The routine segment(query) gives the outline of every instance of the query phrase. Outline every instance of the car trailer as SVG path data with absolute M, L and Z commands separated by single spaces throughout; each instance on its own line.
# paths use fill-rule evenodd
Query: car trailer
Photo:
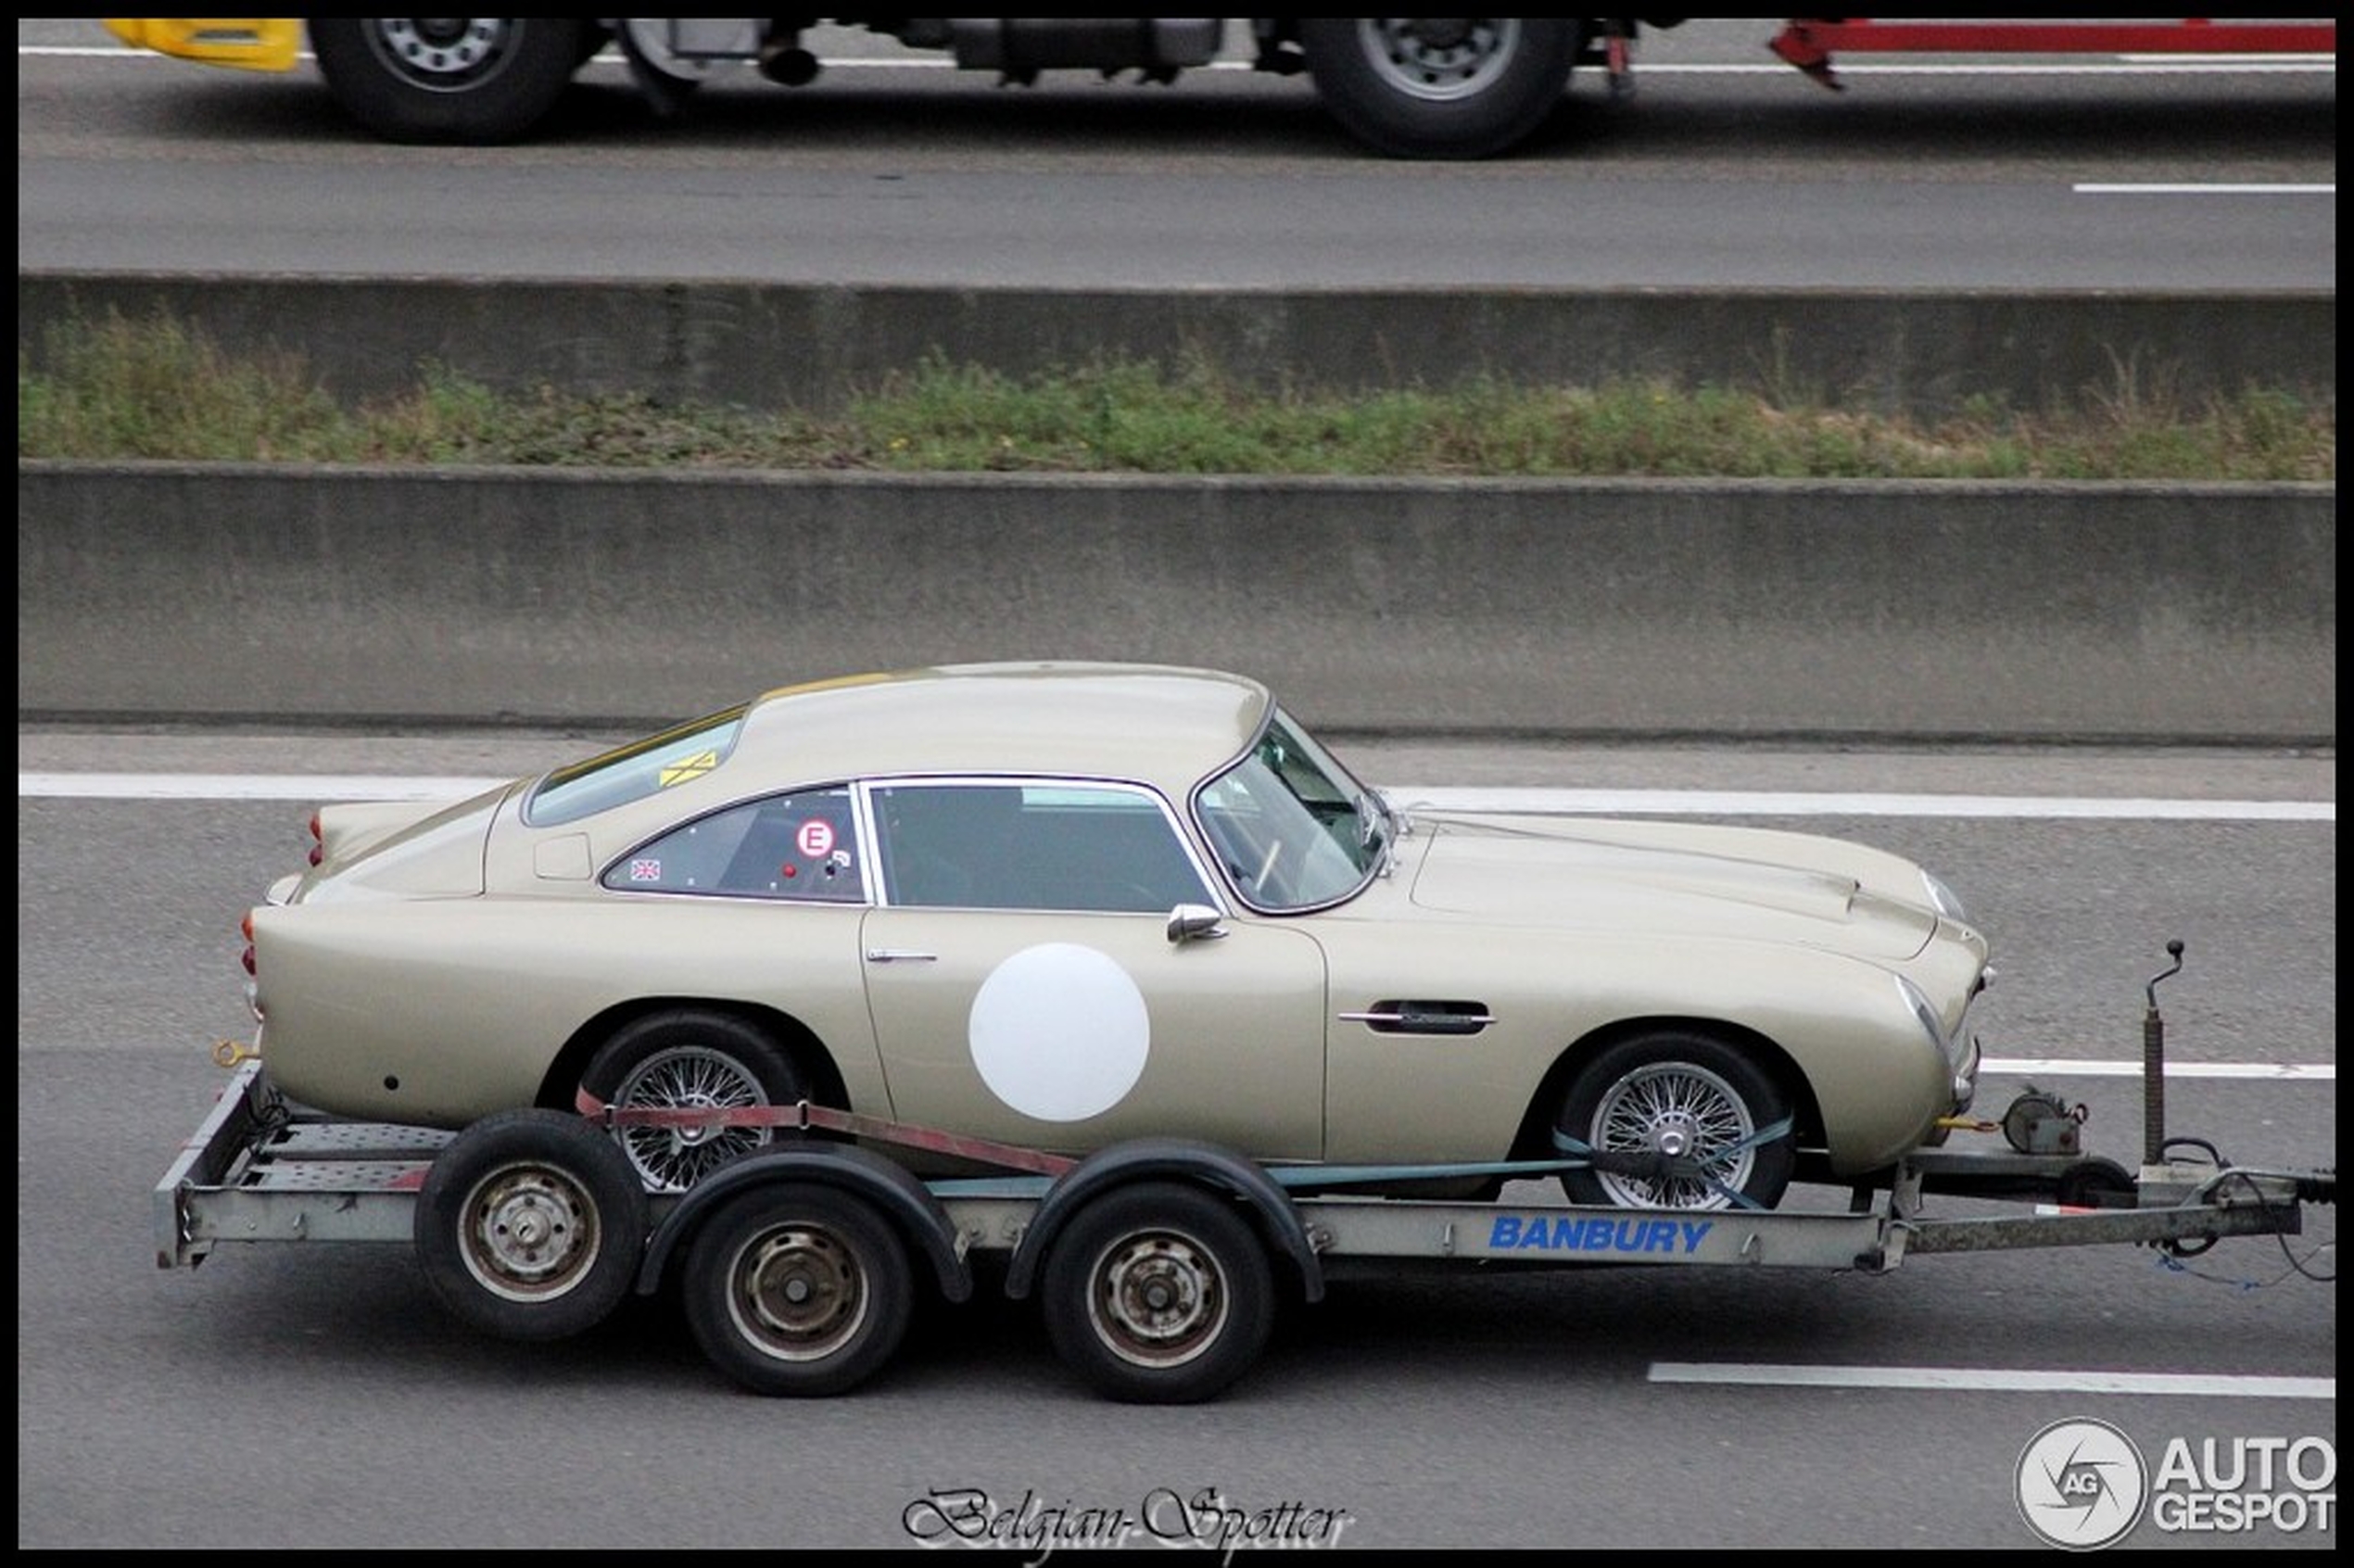
M 2132 1244 L 2192 1257 L 2228 1236 L 2300 1234 L 2303 1204 L 2335 1204 L 2335 1170 L 2272 1170 L 2228 1165 L 2201 1141 L 2164 1135 L 2162 1026 L 2151 980 L 2144 1025 L 2145 1158 L 2138 1173 L 2082 1151 L 2081 1106 L 2029 1087 L 1996 1122 L 1967 1124 L 2004 1137 L 2004 1149 L 1920 1148 L 1854 1189 L 1847 1209 L 1642 1208 L 1511 1202 L 1504 1183 L 1597 1164 L 1647 1176 L 1699 1174 L 1667 1152 L 1597 1153 L 1563 1140 L 1561 1159 L 1448 1166 L 1262 1165 L 1213 1144 L 1162 1137 L 1120 1143 L 1078 1159 L 807 1104 L 710 1110 L 610 1107 L 584 1094 L 576 1114 L 547 1108 L 502 1111 L 457 1132 L 317 1118 L 286 1104 L 258 1057 L 231 1042 L 214 1053 L 235 1075 L 154 1192 L 158 1265 L 192 1268 L 222 1244 L 303 1241 L 411 1244 L 436 1296 L 461 1319 L 500 1338 L 548 1341 L 590 1329 L 624 1301 L 677 1279 L 693 1336 L 718 1372 L 761 1395 L 819 1396 L 845 1393 L 886 1365 L 905 1334 L 920 1290 L 961 1303 L 975 1293 L 977 1257 L 1002 1254 L 1004 1290 L 1016 1299 L 1036 1296 L 1056 1351 L 1098 1394 L 1133 1402 L 1188 1402 L 1214 1397 L 1246 1372 L 1267 1342 L 1281 1294 L 1314 1302 L 1330 1272 L 1418 1267 L 1507 1269 L 1696 1265 L 1889 1271 L 1914 1255 Z M 772 1128 L 777 1137 L 681 1193 L 649 1194 L 614 1134 L 625 1127 L 664 1128 L 690 1141 L 723 1126 Z M 1933 1219 L 1922 1207 L 1933 1192 L 2026 1200 L 2009 1214 Z M 909 1149 L 993 1173 L 923 1181 L 878 1146 Z M 1485 1185 L 1495 1196 L 1463 1201 L 1364 1194 L 1423 1182 Z

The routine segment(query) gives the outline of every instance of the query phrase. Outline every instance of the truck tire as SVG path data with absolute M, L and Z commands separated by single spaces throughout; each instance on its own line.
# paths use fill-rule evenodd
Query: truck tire
M 1490 157 L 1521 143 L 1550 114 L 1565 90 L 1581 41 L 1579 24 L 1572 19 L 1301 19 L 1297 29 L 1308 70 L 1326 107 L 1349 133 L 1381 153 L 1409 158 L 1465 159 Z
M 527 133 L 550 112 L 601 33 L 581 19 L 404 19 L 313 18 L 307 24 L 319 69 L 335 100 L 363 127 L 383 138 L 400 143 L 484 145 L 511 141 Z
M 634 1170 L 617 1144 L 577 1116 L 545 1108 L 496 1113 L 464 1129 L 429 1166 L 413 1211 L 413 1244 L 430 1289 L 455 1316 L 487 1334 L 509 1340 L 546 1341 L 582 1333 L 607 1318 L 630 1290 L 649 1231 L 648 1200 Z
M 785 1183 L 745 1192 L 710 1217 L 693 1240 L 682 1275 L 683 1303 L 692 1334 L 714 1367 L 743 1387 L 766 1396 L 823 1397 L 847 1392 L 882 1369 L 903 1342 L 913 1316 L 915 1285 L 905 1244 L 872 1206 L 849 1194 L 813 1183 Z
M 1273 1273 L 1266 1248 L 1234 1204 L 1187 1182 L 1141 1182 L 1115 1189 L 1081 1208 L 1056 1241 L 1044 1265 L 1043 1310 L 1050 1339 L 1066 1364 L 1104 1397 L 1131 1403 L 1191 1403 L 1214 1397 L 1246 1372 L 1267 1344 L 1274 1316 Z

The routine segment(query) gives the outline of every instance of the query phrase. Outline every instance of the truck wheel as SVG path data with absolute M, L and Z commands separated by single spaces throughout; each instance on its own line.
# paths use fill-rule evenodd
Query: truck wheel
M 794 1104 L 806 1095 L 805 1082 L 792 1062 L 767 1034 L 745 1019 L 702 1009 L 680 1009 L 646 1016 L 621 1029 L 592 1056 L 580 1087 L 617 1108 L 736 1108 Z M 622 1127 L 614 1133 L 649 1188 L 662 1192 L 682 1192 L 716 1167 L 773 1141 L 776 1133 L 766 1128 L 726 1129 Z
M 1209 1398 L 1227 1387 L 1251 1365 L 1267 1343 L 1273 1321 L 1273 1280 L 1267 1252 L 1252 1228 L 1229 1203 L 1185 1183 L 1140 1183 L 1117 1189 L 1082 1209 L 1055 1242 L 1044 1269 L 1043 1310 L 1051 1340 L 1066 1363 L 1098 1392 L 1113 1399 L 1139 1403 L 1187 1403 Z
M 1566 88 L 1581 39 L 1577 22 L 1569 19 L 1301 19 L 1297 31 L 1309 70 L 1327 110 L 1356 138 L 1386 155 L 1417 158 L 1478 158 L 1505 151 L 1535 131 L 1557 105 Z
M 605 1320 L 629 1291 L 649 1231 L 648 1206 L 637 1174 L 616 1144 L 576 1116 L 544 1108 L 495 1113 L 462 1131 L 431 1164 L 418 1195 L 413 1217 L 413 1244 L 430 1288 L 459 1319 L 500 1338 L 529 1341 L 553 1340 L 580 1333 Z
M 1705 1036 L 1670 1031 L 1625 1040 L 1604 1050 L 1576 1076 L 1564 1097 L 1558 1124 L 1566 1135 L 1599 1152 L 1660 1154 L 1699 1162 L 1707 1179 L 1583 1170 L 1563 1171 L 1561 1181 L 1571 1202 L 1588 1205 L 1702 1209 L 1731 1208 L 1735 1192 L 1762 1208 L 1773 1208 L 1786 1192 L 1795 1164 L 1792 1142 L 1788 1135 L 1759 1145 L 1746 1141 L 1790 1115 L 1788 1098 L 1768 1075 L 1734 1049 Z
M 915 1288 L 906 1249 L 898 1233 L 864 1201 L 825 1186 L 789 1183 L 749 1192 L 726 1204 L 700 1231 L 689 1253 L 682 1283 L 685 1311 L 695 1337 L 713 1366 L 744 1387 L 769 1396 L 823 1397 L 845 1392 L 877 1372 L 900 1347 L 912 1318 Z
M 320 70 L 336 101 L 367 130 L 394 142 L 434 144 L 493 144 L 513 140 L 527 132 L 551 109 L 599 34 L 580 19 L 404 19 L 313 18 L 307 24 Z

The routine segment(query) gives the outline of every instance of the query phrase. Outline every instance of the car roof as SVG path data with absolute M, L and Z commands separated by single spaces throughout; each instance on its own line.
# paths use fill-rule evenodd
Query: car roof
M 1135 664 L 1044 662 L 944 665 L 825 680 L 771 690 L 753 702 L 727 771 L 740 778 L 742 766 L 809 782 L 908 774 L 1043 774 L 1134 779 L 1154 785 L 1179 801 L 1202 778 L 1243 753 L 1255 740 L 1273 703 L 1267 687 L 1247 677 L 1211 670 Z

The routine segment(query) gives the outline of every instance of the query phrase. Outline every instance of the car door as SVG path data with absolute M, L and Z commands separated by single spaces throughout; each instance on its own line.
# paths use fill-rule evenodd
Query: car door
M 903 1120 L 1048 1149 L 1077 1151 L 1146 1133 L 1205 1137 L 1264 1159 L 1322 1157 L 1325 993 L 1322 951 L 1306 933 L 1272 921 L 1224 919 L 1214 933 L 1171 940 L 1170 913 L 1178 904 L 1221 906 L 1161 797 L 1137 786 L 1093 781 L 990 778 L 911 780 L 867 787 L 881 867 L 883 903 L 867 915 L 861 938 L 867 997 L 895 1114 Z

